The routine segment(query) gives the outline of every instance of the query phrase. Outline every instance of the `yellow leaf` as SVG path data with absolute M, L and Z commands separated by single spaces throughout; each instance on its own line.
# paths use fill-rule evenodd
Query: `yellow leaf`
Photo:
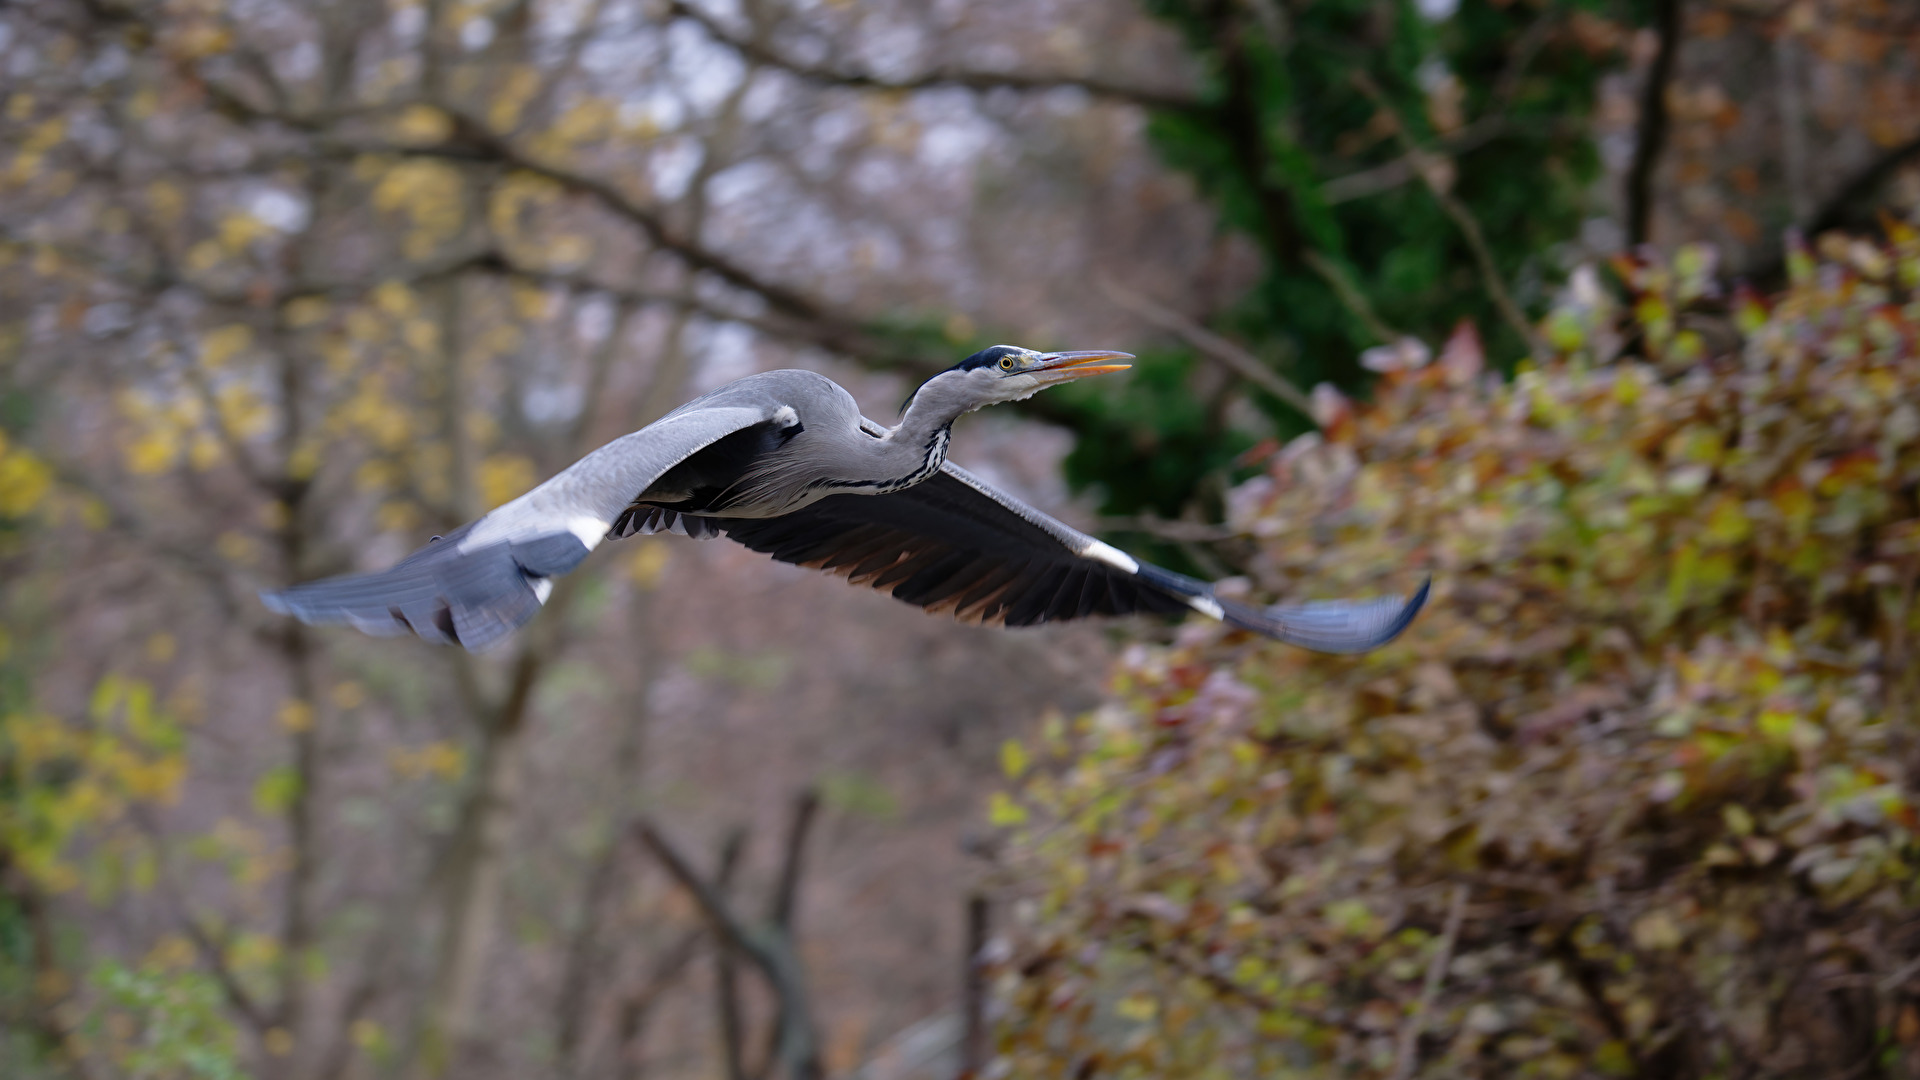
M 186 261 L 189 268 L 199 272 L 205 272 L 218 265 L 226 255 L 219 244 L 211 240 L 205 240 L 196 244 L 189 250 Z
M 394 133 L 403 141 L 416 144 L 428 144 L 442 142 L 452 133 L 452 122 L 445 112 L 430 105 L 416 104 L 404 110 L 394 121 Z
M 1738 498 L 1729 495 L 1718 498 L 1709 512 L 1704 538 L 1710 545 L 1729 545 L 1739 543 L 1751 535 L 1751 523 Z
M 1029 765 L 1029 757 L 1022 744 L 1016 739 L 1009 738 L 1003 742 L 1000 752 L 1001 765 L 1004 774 L 1010 779 L 1017 780 L 1023 775 Z
M 256 547 L 252 539 L 241 533 L 230 530 L 220 534 L 215 543 L 216 551 L 225 559 L 238 565 L 250 565 L 257 559 Z
M 477 471 L 476 479 L 483 504 L 489 509 L 499 506 L 530 489 L 536 480 L 534 464 L 528 458 L 512 454 L 496 454 L 482 461 Z
M 148 659 L 152 662 L 162 664 L 170 662 L 175 656 L 177 649 L 176 640 L 172 634 L 162 631 L 153 634 L 147 640 L 145 650 Z
M 19 517 L 32 511 L 38 506 L 51 487 L 52 481 L 51 471 L 37 458 L 23 449 L 7 451 L 0 447 L 0 516 Z
M 287 302 L 285 314 L 288 324 L 296 328 L 305 328 L 323 321 L 330 313 L 330 306 L 326 300 L 318 297 L 299 297 Z
M 387 281 L 376 287 L 371 295 L 378 309 L 396 317 L 405 317 L 413 314 L 418 308 L 417 298 L 411 289 L 404 283 L 397 281 Z
M 180 934 L 168 934 L 161 937 L 148 952 L 142 962 L 143 966 L 165 969 L 184 970 L 192 967 L 196 959 L 196 952 L 192 944 Z
M 540 74 L 531 66 L 521 65 L 515 67 L 504 81 L 499 92 L 489 106 L 488 121 L 491 127 L 499 131 L 506 131 L 515 127 L 526 105 L 538 91 L 540 84 Z
M 665 542 L 652 537 L 638 542 L 636 549 L 628 560 L 627 567 L 628 576 L 642 589 L 650 590 L 658 585 L 663 576 L 671 556 L 670 546 Z
M 1665 909 L 1656 909 L 1635 920 L 1630 929 L 1634 943 L 1642 949 L 1655 950 L 1666 950 L 1678 947 L 1684 940 L 1684 931 L 1673 915 Z
M 990 796 L 988 812 L 989 823 L 997 827 L 1009 827 L 1024 823 L 1028 817 L 1027 811 L 1004 792 L 995 792 Z
M 185 211 L 187 198 L 178 186 L 167 180 L 158 180 L 148 185 L 146 196 L 155 217 L 165 223 L 171 223 L 178 220 Z
M 308 702 L 298 699 L 289 699 L 282 704 L 276 714 L 276 722 L 287 732 L 296 734 L 310 730 L 314 722 L 314 710 Z

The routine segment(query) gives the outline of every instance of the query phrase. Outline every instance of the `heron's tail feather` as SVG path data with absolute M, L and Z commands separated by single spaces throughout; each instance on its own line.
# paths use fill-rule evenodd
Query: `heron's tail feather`
M 1262 608 L 1219 597 L 1208 584 L 1143 563 L 1137 572 L 1140 579 L 1179 598 L 1191 608 L 1241 629 L 1314 651 L 1340 654 L 1363 653 L 1389 643 L 1408 627 L 1425 604 L 1432 582 L 1428 578 L 1411 598 L 1388 596 L 1359 601 L 1322 601 Z
M 460 645 L 476 652 L 495 645 L 536 613 L 552 590 L 552 578 L 573 569 L 587 553 L 587 547 L 573 533 L 561 533 L 518 542 L 501 542 L 461 552 L 459 541 L 466 528 L 433 542 L 384 571 L 323 579 L 261 595 L 267 607 L 311 624 L 344 623 L 376 636 L 396 636 L 411 632 L 433 642 Z
M 1219 601 L 1225 623 L 1317 652 L 1342 654 L 1366 652 L 1391 642 L 1411 624 L 1426 602 L 1432 583 L 1428 578 L 1412 597 L 1384 596 L 1362 601 L 1324 601 L 1259 608 L 1223 599 Z

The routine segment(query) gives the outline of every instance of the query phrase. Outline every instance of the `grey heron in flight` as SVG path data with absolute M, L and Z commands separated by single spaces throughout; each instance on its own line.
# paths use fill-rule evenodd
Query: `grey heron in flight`
M 1045 353 L 995 345 L 930 378 L 909 400 L 897 425 L 888 428 L 863 417 L 850 393 L 826 377 L 806 370 L 779 370 L 748 376 L 696 398 L 651 425 L 608 443 L 531 491 L 420 549 L 385 571 L 323 579 L 262 596 L 268 607 L 311 623 L 345 623 L 381 637 L 409 633 L 478 651 L 497 643 L 536 614 L 551 592 L 553 579 L 574 569 L 604 538 L 668 531 L 702 539 L 723 536 L 786 562 L 826 569 L 931 611 L 950 610 L 963 619 L 1014 626 L 1095 616 L 1196 611 L 1247 630 L 1320 652 L 1359 653 L 1389 642 L 1411 622 L 1427 598 L 1427 584 L 1413 596 L 1259 608 L 1216 595 L 1209 584 L 1146 564 L 1021 502 L 947 460 L 951 426 L 959 416 L 988 405 L 1027 398 L 1046 386 L 1127 368 L 1130 354 L 1107 351 Z

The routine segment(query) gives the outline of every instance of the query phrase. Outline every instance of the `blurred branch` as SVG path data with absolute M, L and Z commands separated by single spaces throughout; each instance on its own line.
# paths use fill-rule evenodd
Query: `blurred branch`
M 858 332 L 833 316 L 812 299 L 784 285 L 764 279 L 720 253 L 711 250 L 678 233 L 667 224 L 659 210 L 634 200 L 609 181 L 528 155 L 472 117 L 448 107 L 455 131 L 447 142 L 426 146 L 340 142 L 333 147 L 346 152 L 433 157 L 459 161 L 490 163 L 543 178 L 575 193 L 588 196 L 608 211 L 639 228 L 654 246 L 669 252 L 692 269 L 710 274 L 731 286 L 760 295 L 774 310 L 810 321 L 837 326 L 848 335 Z
M 705 928 L 688 933 L 663 953 L 639 988 L 626 998 L 620 1008 L 615 1047 L 619 1055 L 632 1061 L 638 1057 L 638 1043 L 655 1004 L 675 984 L 696 955 L 700 944 L 708 937 Z M 717 886 L 724 889 L 731 877 L 733 866 L 723 864 L 716 879 Z M 634 1073 L 636 1080 L 639 1072 L 637 1064 Z
M 1858 208 L 1867 202 L 1874 192 L 1910 161 L 1920 157 L 1920 135 L 1907 142 L 1891 148 L 1855 174 L 1824 202 L 1806 227 L 1808 233 L 1813 234 L 1840 227 L 1845 223 L 1847 212 Z
M 1649 241 L 1654 196 L 1653 176 L 1670 127 L 1667 92 L 1676 62 L 1682 36 L 1682 0 L 1655 0 L 1655 21 L 1659 44 L 1642 90 L 1634 152 L 1626 180 L 1626 214 L 1627 236 L 1630 246 Z
M 1103 275 L 1099 279 L 1100 286 L 1116 304 L 1145 316 L 1149 321 L 1174 334 L 1203 355 L 1289 404 L 1305 416 L 1312 416 L 1311 398 L 1292 383 L 1274 372 L 1250 352 L 1178 312 L 1123 286 L 1114 279 Z
M 1150 937 L 1143 937 L 1132 943 L 1144 955 L 1168 965 L 1183 974 L 1204 984 L 1218 997 L 1247 1005 L 1262 1013 L 1276 1012 L 1281 1007 L 1277 1001 L 1259 991 L 1243 985 L 1215 970 L 1209 965 L 1191 960 L 1170 947 L 1159 944 Z M 1313 1015 L 1307 1008 L 1295 1006 L 1290 1011 L 1309 1016 Z
M 1376 341 L 1389 344 L 1402 336 L 1381 318 L 1366 295 L 1353 280 L 1346 268 L 1320 251 L 1309 248 L 1302 252 L 1302 260 L 1332 288 L 1340 302 L 1357 318 Z
M 771 900 L 768 921 L 781 940 L 791 945 L 795 938 L 794 924 L 805 843 L 820 805 L 817 791 L 807 788 L 795 798 L 776 886 Z M 767 1037 L 768 1052 L 762 1066 L 755 1074 L 758 1079 L 768 1075 L 777 1056 L 782 1033 L 788 1023 L 786 998 L 781 997 Z
M 1426 1020 L 1446 974 L 1463 920 L 1469 892 L 1468 886 L 1457 884 L 1452 889 L 1448 912 L 1435 954 L 1429 963 L 1422 989 L 1413 1011 L 1403 1022 L 1398 1041 L 1392 1080 L 1406 1080 L 1413 1075 L 1418 1063 L 1418 1040 L 1424 1031 Z
M 722 936 L 715 954 L 715 993 L 723 1060 L 726 1080 L 748 1080 L 749 1074 L 745 1066 L 744 1026 L 741 1013 L 736 960 L 739 953 L 729 940 Z M 745 849 L 746 831 L 736 826 L 728 831 L 722 843 L 720 861 L 722 867 L 736 863 Z M 716 896 L 724 901 L 725 889 L 716 887 Z
M 703 879 L 650 821 L 641 821 L 633 833 L 696 902 L 714 933 L 729 946 L 747 956 L 761 971 L 777 996 L 782 1021 L 776 1056 L 792 1080 L 818 1080 L 822 1075 L 818 1036 L 810 1016 L 809 1001 L 797 959 L 785 937 L 772 927 L 753 931 L 738 920 L 715 887 Z
M 959 1080 L 971 1080 L 979 1076 L 988 1059 L 986 1040 L 986 1005 L 987 991 L 985 951 L 989 930 L 989 903 L 985 896 L 975 894 L 968 898 L 966 906 L 966 928 L 963 970 L 963 1028 L 960 1050 Z
M 1322 187 L 1322 196 L 1330 206 L 1381 193 L 1400 186 L 1419 177 L 1421 158 L 1418 154 L 1407 153 L 1386 163 L 1346 174 L 1327 181 Z M 1505 116 L 1496 114 L 1480 118 L 1439 142 L 1436 151 L 1449 155 L 1463 154 L 1482 146 L 1510 130 L 1510 126 Z
M 207 553 L 203 546 L 170 540 L 156 533 L 141 513 L 116 491 L 109 489 L 76 464 L 51 457 L 42 449 L 40 453 L 49 464 L 60 485 L 82 493 L 106 511 L 110 530 L 130 538 L 148 554 L 161 557 L 209 585 L 208 593 L 218 602 L 224 617 L 237 620 L 244 618 L 242 594 L 231 579 L 227 563 Z M 252 600 L 248 592 L 244 599 Z
M 1274 265 L 1303 265 L 1327 283 L 1342 306 L 1377 340 L 1388 343 L 1399 336 L 1381 318 L 1341 264 L 1305 244 L 1296 214 L 1294 193 L 1273 168 L 1269 146 L 1272 131 L 1289 121 L 1276 122 L 1264 114 L 1261 63 L 1248 54 L 1247 33 L 1239 18 L 1221 18 L 1213 47 L 1219 56 L 1224 94 L 1221 102 L 1211 107 L 1236 159 L 1236 172 L 1252 180 L 1261 223 L 1254 235 Z M 1253 15 L 1272 47 L 1284 58 L 1288 37 L 1277 8 L 1267 5 Z
M 1480 225 L 1469 208 L 1450 192 L 1450 179 L 1442 175 L 1441 164 L 1447 159 L 1420 146 L 1408 132 L 1408 125 L 1378 83 L 1366 71 L 1356 71 L 1352 77 L 1354 85 L 1382 110 L 1395 117 L 1394 132 L 1404 151 L 1420 163 L 1420 176 L 1439 205 L 1460 230 L 1471 251 L 1483 285 L 1503 320 L 1537 353 L 1544 351 L 1544 343 L 1514 299 L 1499 271 Z
M 1040 91 L 1068 88 L 1079 89 L 1095 97 L 1148 108 L 1178 110 L 1193 109 L 1199 102 L 1192 94 L 1118 83 L 1095 76 L 992 72 L 941 67 L 906 79 L 890 79 L 868 73 L 839 70 L 801 62 L 763 44 L 734 35 L 710 15 L 684 0 L 670 0 L 667 14 L 698 23 L 714 40 L 732 49 L 751 62 L 780 70 L 811 82 L 853 89 L 898 92 L 945 88 L 960 88 L 979 91 L 1002 89 Z
M 517 170 L 546 179 L 576 194 L 588 196 L 610 212 L 639 228 L 656 248 L 669 252 L 694 271 L 707 273 L 732 286 L 759 296 L 774 310 L 808 325 L 810 341 L 861 358 L 882 351 L 853 321 L 832 312 L 798 291 L 767 279 L 671 228 L 661 211 L 633 199 L 609 181 L 528 154 L 482 122 L 446 101 L 436 103 L 453 121 L 453 133 L 443 142 L 425 145 L 333 138 L 325 132 L 323 123 L 314 117 L 262 108 L 209 83 L 208 90 L 227 113 L 240 120 L 277 123 L 315 136 L 323 152 L 353 156 L 365 154 L 438 158 Z
M 792 936 L 797 894 L 805 842 L 819 807 L 819 795 L 813 788 L 807 788 L 795 798 L 779 876 L 769 914 L 771 924 Z
M 184 933 L 220 986 L 228 1001 L 257 1039 L 272 1025 L 272 1020 L 232 970 L 226 959 L 224 944 L 188 910 L 184 890 L 163 833 L 151 814 L 137 811 L 131 818 L 153 848 L 159 886 L 163 896 L 175 909 L 176 918 Z
M 1908 141 L 1890 148 L 1847 179 L 1821 205 L 1803 227 L 1809 237 L 1854 224 L 1861 210 L 1872 205 L 1872 196 L 1909 163 L 1920 159 L 1920 135 Z M 1769 287 L 1779 283 L 1785 272 L 1784 258 L 1777 247 L 1774 255 L 1744 275 Z
M 594 856 L 555 1000 L 556 1077 L 567 1080 L 580 1074 L 577 1062 L 587 1026 L 590 995 L 602 955 L 602 924 L 619 880 L 627 833 L 636 785 L 624 784 L 614 812 L 614 828 Z M 649 691 L 660 651 L 652 642 L 654 592 L 639 589 L 628 602 L 631 623 L 636 629 L 625 721 L 613 758 L 613 776 L 624 778 L 639 776 L 643 763 L 644 737 L 650 722 Z M 601 354 L 610 356 L 627 317 L 618 313 Z M 571 441 L 583 445 L 590 409 L 583 408 Z M 723 861 L 717 876 L 722 889 L 731 877 L 734 863 Z M 685 943 L 689 960 L 700 935 L 695 933 Z M 588 394 L 587 402 L 599 400 L 596 392 Z

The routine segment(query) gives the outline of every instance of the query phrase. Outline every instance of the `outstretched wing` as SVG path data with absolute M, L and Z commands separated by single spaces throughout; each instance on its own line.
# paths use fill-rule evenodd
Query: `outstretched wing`
M 1427 599 L 1426 584 L 1410 599 L 1395 597 L 1260 608 L 1217 597 L 1208 584 L 1143 563 L 1036 510 L 949 462 L 938 475 L 919 485 L 883 496 L 835 495 L 787 515 L 766 519 L 707 519 L 711 526 L 749 547 L 786 562 L 827 569 L 931 611 L 951 610 L 962 619 L 1016 626 L 1070 619 L 1141 612 L 1173 614 L 1191 609 L 1273 638 L 1321 652 L 1362 653 L 1394 639 L 1412 620 Z
M 631 501 L 674 466 L 729 435 L 761 425 L 780 427 L 798 424 L 793 410 L 773 402 L 764 407 L 722 406 L 685 409 L 597 449 L 535 489 L 417 551 L 385 571 L 323 579 L 261 596 L 268 607 L 310 623 L 347 623 L 374 635 L 389 636 L 412 632 L 426 639 L 480 650 L 496 643 L 534 615 L 551 591 L 551 578 L 570 571 L 600 542 Z

